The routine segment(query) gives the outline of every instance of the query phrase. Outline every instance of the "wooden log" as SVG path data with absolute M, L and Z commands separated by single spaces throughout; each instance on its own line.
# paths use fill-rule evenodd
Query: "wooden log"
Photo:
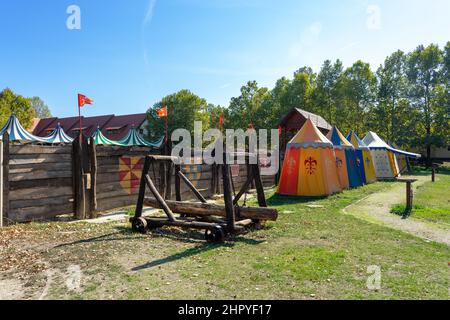
M 185 221 L 181 220 L 175 221 L 170 221 L 166 219 L 162 218 L 146 218 L 148 225 L 152 227 L 173 226 L 186 228 L 197 229 L 209 229 L 211 230 L 221 225 L 214 223 L 203 222 L 191 221 Z
M 75 200 L 74 205 L 75 217 L 80 220 L 82 220 L 86 218 L 85 194 L 83 169 L 82 146 L 82 142 L 78 137 L 73 143 L 73 169 L 74 188 Z
M 205 203 L 207 203 L 206 199 L 203 196 L 195 187 L 187 177 L 181 172 L 178 173 L 180 177 L 194 194 L 200 202 Z
M 183 202 L 167 200 L 166 202 L 169 208 L 174 212 L 180 214 L 198 216 L 213 216 L 226 217 L 225 205 L 220 205 L 208 203 L 188 202 Z M 278 214 L 276 210 L 271 208 L 247 207 L 236 207 L 237 216 L 242 219 L 248 219 L 263 220 L 276 221 L 278 217 Z M 151 197 L 145 197 L 145 205 L 158 209 L 162 209 L 157 200 Z
M 224 164 L 222 165 L 223 187 L 224 193 L 225 211 L 225 215 L 227 223 L 227 232 L 234 232 L 235 228 L 235 214 L 232 195 L 233 192 L 232 187 L 232 182 L 230 170 L 230 166 L 227 163 L 227 156 L 224 152 Z
M 167 204 L 165 200 L 159 193 L 153 182 L 148 175 L 145 175 L 146 182 L 148 187 L 155 197 L 159 207 L 163 209 L 167 216 L 170 221 L 176 221 L 176 220 L 170 208 Z
M 179 174 L 181 172 L 181 168 L 180 165 L 175 165 L 175 193 L 176 201 L 180 201 L 182 200 L 181 193 L 181 182 Z
M 259 165 L 259 161 L 258 160 L 258 164 L 251 165 L 252 175 L 254 176 L 255 186 L 256 186 L 258 203 L 260 207 L 267 207 L 267 205 L 265 197 L 264 189 L 261 178 Z

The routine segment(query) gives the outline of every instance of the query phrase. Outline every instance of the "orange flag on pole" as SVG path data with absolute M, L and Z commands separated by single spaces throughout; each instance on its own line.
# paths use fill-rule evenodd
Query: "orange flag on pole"
M 167 118 L 168 114 L 167 106 L 165 106 L 161 108 L 156 110 L 157 112 L 158 117 L 161 118 Z
M 89 104 L 87 105 L 92 105 L 94 101 L 86 96 L 81 94 L 78 94 L 78 104 L 79 108 L 84 107 L 82 106 Z

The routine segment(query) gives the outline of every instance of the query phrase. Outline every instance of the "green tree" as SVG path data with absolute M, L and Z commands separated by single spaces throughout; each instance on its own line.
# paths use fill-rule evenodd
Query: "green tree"
M 310 73 L 304 72 L 296 72 L 288 90 L 288 103 L 289 109 L 295 107 L 304 109 L 308 111 L 313 111 L 311 107 L 310 100 L 312 91 L 311 78 L 313 77 Z
M 338 81 L 339 98 L 340 100 L 337 106 L 337 114 L 336 119 L 342 132 L 346 132 L 353 130 L 360 133 L 367 130 L 367 115 L 372 108 L 375 97 L 377 81 L 375 76 L 370 68 L 369 64 L 362 61 L 357 61 L 342 74 Z
M 442 145 L 443 141 L 440 132 L 436 130 L 436 120 L 445 115 L 440 114 L 442 109 L 437 102 L 439 101 L 439 94 L 442 84 L 442 72 L 444 63 L 444 55 L 437 45 L 432 44 L 427 47 L 420 46 L 408 56 L 407 66 L 407 74 L 411 87 L 410 94 L 410 98 L 412 102 L 421 112 L 423 119 L 421 123 L 425 131 L 425 135 L 420 145 L 426 145 L 427 151 L 427 165 L 431 165 L 431 149 L 433 145 L 438 146 Z
M 32 108 L 30 100 L 20 95 L 15 94 L 11 89 L 7 88 L 0 92 L 0 122 L 3 126 L 11 115 L 15 114 L 21 123 L 23 127 L 27 129 L 31 127 L 31 126 L 35 117 L 35 110 Z
M 179 92 L 166 96 L 147 111 L 148 129 L 148 139 L 154 140 L 159 138 L 165 134 L 165 119 L 157 117 L 157 109 L 167 105 L 168 111 L 168 119 L 167 117 L 169 138 L 174 130 L 179 129 L 186 129 L 193 135 L 195 121 L 202 121 L 204 130 L 209 129 L 210 120 L 210 116 L 207 112 L 207 104 L 206 100 L 199 97 L 188 90 L 181 90 Z
M 330 60 L 326 60 L 323 65 L 317 77 L 312 95 L 313 102 L 317 111 L 331 123 L 335 123 L 336 117 L 336 107 L 338 103 L 338 82 L 343 72 L 343 67 L 342 63 L 339 59 L 333 64 Z
M 32 106 L 35 111 L 37 117 L 41 119 L 49 118 L 53 116 L 52 115 L 49 108 L 45 103 L 40 97 L 31 97 L 30 100 Z
M 407 133 L 402 130 L 403 125 L 409 114 L 408 109 L 409 104 L 406 100 L 407 94 L 407 86 L 408 86 L 406 74 L 406 56 L 402 51 L 398 51 L 386 58 L 383 66 L 382 64 L 377 71 L 378 85 L 378 90 L 377 94 L 378 100 L 378 105 L 374 107 L 373 114 L 377 117 L 375 123 L 378 133 L 391 142 L 398 143 L 397 139 Z
M 265 100 L 270 96 L 268 88 L 259 88 L 256 81 L 251 81 L 241 88 L 241 96 L 232 98 L 228 110 L 226 127 L 236 129 L 238 128 L 247 129 L 251 121 L 257 128 L 263 123 L 256 117 L 259 109 Z

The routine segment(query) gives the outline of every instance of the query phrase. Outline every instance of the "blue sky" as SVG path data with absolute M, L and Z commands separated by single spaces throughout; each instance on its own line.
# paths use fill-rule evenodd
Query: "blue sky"
M 306 65 L 318 70 L 325 59 L 341 59 L 346 67 L 359 59 L 369 62 L 374 70 L 391 53 L 398 49 L 410 51 L 420 44 L 438 43 L 441 47 L 450 39 L 450 0 L 381 0 L 377 1 L 355 0 L 323 0 L 315 1 L 285 0 L 91 0 L 0 0 L 0 88 L 8 87 L 25 96 L 41 96 L 56 116 L 69 116 L 77 114 L 76 95 L 79 91 L 95 99 L 95 105 L 84 109 L 84 115 L 141 113 L 164 96 L 178 90 L 186 88 L 214 103 L 227 106 L 231 97 L 239 95 L 239 88 L 249 80 L 255 80 L 261 85 L 272 87 L 277 79 L 283 76 L 291 77 L 295 70 Z M 66 27 L 67 7 L 74 4 L 81 8 L 81 30 L 70 30 Z

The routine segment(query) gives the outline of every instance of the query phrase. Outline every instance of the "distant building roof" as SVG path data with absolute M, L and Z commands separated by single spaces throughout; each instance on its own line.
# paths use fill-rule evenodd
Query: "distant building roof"
M 306 120 L 309 119 L 319 128 L 325 130 L 331 130 L 332 126 L 322 117 L 313 113 L 298 108 L 294 108 L 280 121 L 279 125 L 285 127 L 288 123 L 291 118 L 295 115 L 299 115 L 304 119 L 303 123 L 299 124 L 300 128 Z
M 122 116 L 110 115 L 106 115 L 90 117 L 82 117 L 82 126 L 85 136 L 92 136 L 99 127 L 107 139 L 118 140 L 124 138 L 132 127 L 137 128 L 142 126 L 146 119 L 146 113 L 141 114 L 121 115 Z M 79 117 L 55 118 L 41 119 L 33 131 L 33 134 L 39 136 L 46 136 L 49 134 L 49 130 L 53 131 L 59 123 L 64 131 L 71 137 L 74 138 L 77 136 L 79 129 Z

